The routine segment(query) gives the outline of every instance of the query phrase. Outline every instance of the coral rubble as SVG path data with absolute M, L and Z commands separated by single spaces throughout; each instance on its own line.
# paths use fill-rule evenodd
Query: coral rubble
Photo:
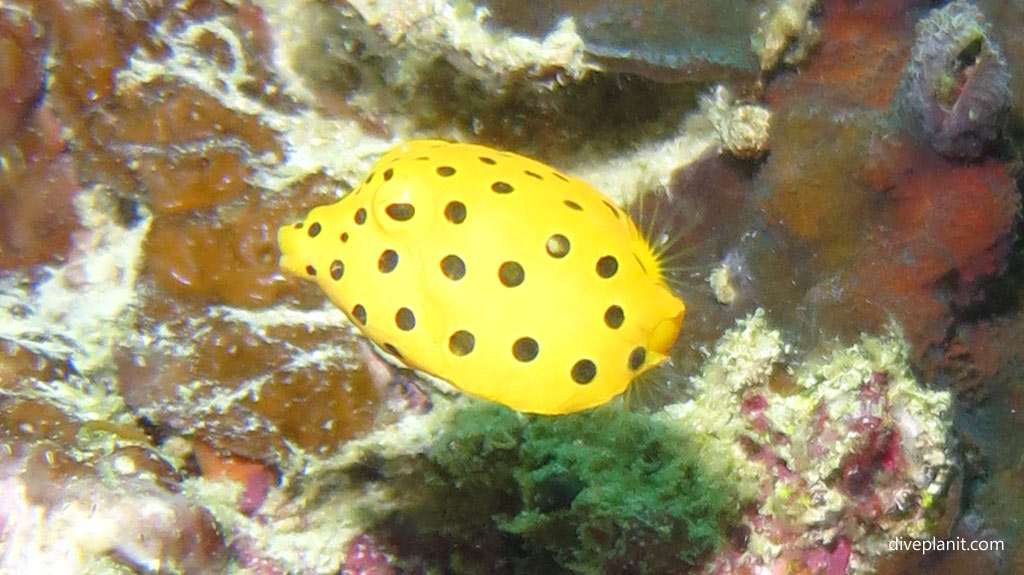
M 118 565 L 145 572 L 214 574 L 222 572 L 228 558 L 218 527 L 209 512 L 178 493 L 179 474 L 173 461 L 157 450 L 114 397 L 106 397 L 88 385 L 67 363 L 55 362 L 18 345 L 4 342 L 0 365 L 0 524 L 0 571 L 14 573 L 42 571 L 64 575 L 76 575 L 101 569 L 115 571 Z
M 864 338 L 858 343 L 797 365 L 785 366 L 792 351 L 777 332 L 769 327 L 763 312 L 756 312 L 722 337 L 697 380 L 695 400 L 667 407 L 658 417 L 700 438 L 705 461 L 718 461 L 744 489 L 752 490 L 755 503 L 743 517 L 746 544 L 720 554 L 707 569 L 712 573 L 744 573 L 762 569 L 789 572 L 872 573 L 875 559 L 884 552 L 891 537 L 923 538 L 945 508 L 941 504 L 953 473 L 954 462 L 950 434 L 950 394 L 922 389 L 910 373 L 908 348 L 900 333 Z

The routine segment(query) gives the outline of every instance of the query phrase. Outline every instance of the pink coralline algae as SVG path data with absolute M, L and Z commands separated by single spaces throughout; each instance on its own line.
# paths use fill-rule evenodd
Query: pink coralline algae
M 397 571 L 379 545 L 370 535 L 362 534 L 351 540 L 347 547 L 345 562 L 338 575 L 396 575 Z
M 274 473 L 264 465 L 236 456 L 218 454 L 209 446 L 198 441 L 194 446 L 194 454 L 203 477 L 212 480 L 225 480 L 234 481 L 240 484 L 242 489 L 238 502 L 238 507 L 241 512 L 251 516 L 264 502 L 271 487 L 277 483 Z
M 835 544 L 833 549 L 822 549 L 808 560 L 808 565 L 811 570 L 820 572 L 824 575 L 846 575 L 848 571 L 849 563 L 851 555 L 851 547 L 848 539 L 841 537 Z
M 1008 64 L 991 38 L 991 32 L 978 8 L 964 0 L 958 0 L 932 12 L 917 24 L 917 39 L 900 85 L 895 104 L 898 111 L 912 133 L 940 153 L 952 157 L 977 157 L 983 153 L 986 145 L 996 139 L 1011 98 Z
M 925 537 L 945 510 L 941 500 L 949 485 L 953 461 L 948 437 L 950 394 L 925 390 L 912 378 L 906 362 L 909 348 L 896 336 L 864 337 L 855 345 L 801 365 L 778 369 L 777 362 L 784 362 L 786 345 L 777 332 L 766 328 L 765 314 L 758 312 L 743 320 L 719 341 L 702 375 L 695 380 L 697 395 L 693 403 L 666 407 L 666 412 L 703 432 L 706 444 L 719 450 L 721 440 L 739 462 L 734 473 L 752 493 L 742 517 L 742 537 L 717 555 L 704 572 L 720 575 L 759 573 L 808 573 L 816 575 L 847 575 L 869 573 L 890 537 Z

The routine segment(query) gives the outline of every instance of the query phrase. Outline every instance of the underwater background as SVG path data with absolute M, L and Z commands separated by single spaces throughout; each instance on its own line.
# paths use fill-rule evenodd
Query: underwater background
M 1024 244 L 1019 234 L 1024 138 L 1024 0 L 618 0 L 1 0 L 0 5 L 0 574 L 605 575 L 625 574 L 847 575 L 1024 574 Z M 493 255 L 492 287 L 472 282 L 475 262 Z M 378 315 L 394 295 L 417 303 Z M 431 262 L 424 238 L 452 253 Z

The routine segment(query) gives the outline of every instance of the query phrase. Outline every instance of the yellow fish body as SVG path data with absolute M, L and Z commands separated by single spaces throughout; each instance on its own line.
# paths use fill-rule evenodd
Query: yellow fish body
M 409 366 L 445 380 L 465 392 L 529 413 L 564 414 L 603 404 L 624 391 L 635 377 L 664 361 L 680 329 L 685 307 L 666 285 L 655 254 L 627 214 L 586 183 L 529 158 L 476 145 L 422 139 L 401 145 L 382 157 L 364 183 L 336 203 L 313 208 L 302 222 L 280 228 L 278 235 L 283 270 L 316 282 L 368 338 Z

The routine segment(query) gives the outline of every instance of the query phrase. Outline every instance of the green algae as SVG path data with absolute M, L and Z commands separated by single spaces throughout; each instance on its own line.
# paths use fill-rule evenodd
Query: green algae
M 392 487 L 402 494 L 394 510 L 379 514 L 375 533 L 405 555 L 397 558 L 400 564 L 445 573 L 652 573 L 696 571 L 703 559 L 723 542 L 723 534 L 736 520 L 740 503 L 736 490 L 722 477 L 705 470 L 689 438 L 665 423 L 652 420 L 649 415 L 610 408 L 555 418 L 525 416 L 496 405 L 474 403 L 457 414 L 429 452 L 412 466 L 411 472 Z

